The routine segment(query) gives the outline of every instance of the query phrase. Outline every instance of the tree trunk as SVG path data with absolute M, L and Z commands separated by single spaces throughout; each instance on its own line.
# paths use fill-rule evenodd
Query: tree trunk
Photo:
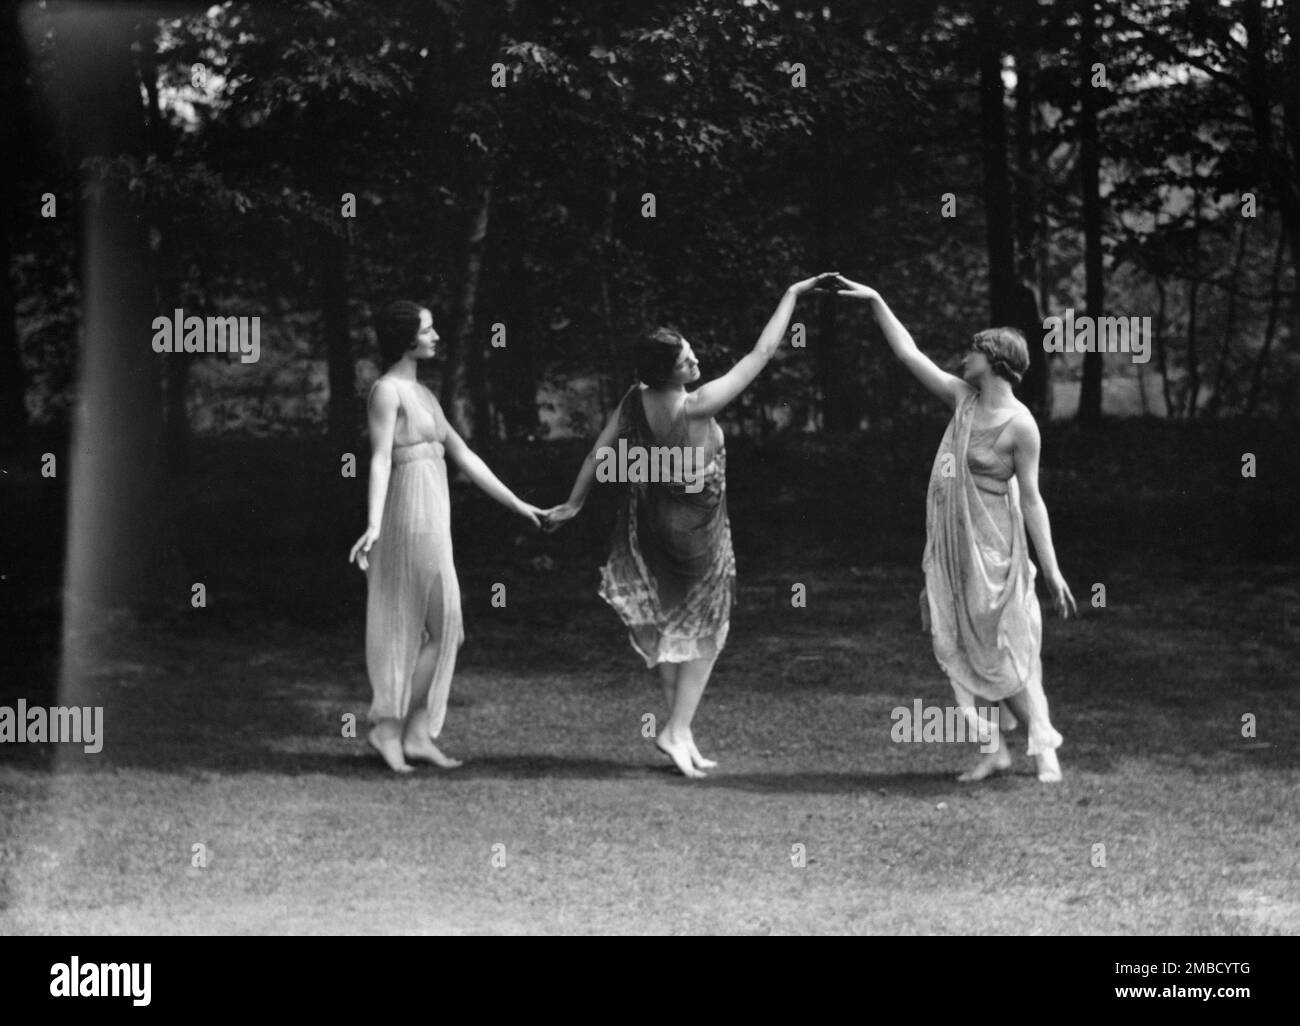
M 1156 277 L 1155 284 L 1158 295 L 1158 305 L 1155 328 L 1155 337 L 1154 342 L 1160 376 L 1164 406 L 1164 415 L 1166 419 L 1175 415 L 1171 395 L 1165 337 L 1167 300 L 1167 292 L 1162 278 Z
M 348 289 L 348 239 L 321 226 L 317 229 L 321 250 L 321 315 L 327 362 L 329 397 L 327 428 L 329 440 L 336 453 L 355 452 L 358 439 L 358 425 L 355 368 L 349 324 Z
M 1145 418 L 1149 416 L 1150 412 L 1149 402 L 1147 394 L 1145 364 L 1140 363 L 1136 365 L 1137 367 L 1137 374 L 1139 393 L 1139 399 L 1142 416 Z
M 1102 208 L 1099 179 L 1100 149 L 1096 88 L 1091 83 L 1096 55 L 1096 14 L 1093 0 L 1082 0 L 1080 32 L 1080 162 L 1085 252 L 1086 299 L 1087 315 L 1096 320 L 1104 315 L 1104 269 L 1102 243 Z M 1084 353 L 1082 381 L 1077 417 L 1081 424 L 1093 426 L 1100 421 L 1102 410 L 1103 353 L 1098 352 Z
M 1280 226 L 1274 257 L 1271 280 L 1269 314 L 1266 326 L 1263 343 L 1253 369 L 1245 410 L 1247 417 L 1254 414 L 1259 396 L 1263 373 L 1266 366 L 1278 323 L 1281 298 L 1280 284 L 1283 255 L 1287 242 L 1286 230 Z
M 1285 5 L 1286 23 L 1289 40 L 1283 52 L 1283 107 L 1285 132 L 1289 150 L 1289 160 L 1282 172 L 1291 189 L 1291 216 L 1289 234 L 1292 262 L 1297 271 L 1296 278 L 1300 280 L 1300 187 L 1293 169 L 1300 163 L 1300 3 L 1290 2 Z M 1292 338 L 1300 337 L 1300 327 L 1293 319 Z M 1293 317 L 1297 307 L 1293 304 Z
M 1195 416 L 1199 398 L 1200 382 L 1199 356 L 1197 344 L 1199 281 L 1199 259 L 1201 235 L 1201 194 L 1198 186 L 1193 192 L 1193 221 L 1191 255 L 1192 263 L 1188 307 L 1187 352 L 1188 389 L 1184 404 L 1184 416 L 1189 419 Z
M 1226 379 L 1226 373 L 1236 321 L 1237 305 L 1237 287 L 1246 250 L 1248 221 L 1243 219 L 1238 227 L 1238 244 L 1231 274 L 1224 328 L 1212 391 L 1204 411 L 1208 417 L 1218 417 L 1223 404 L 1223 390 Z
M 528 437 L 536 434 L 539 424 L 536 394 L 537 386 L 534 347 L 536 337 L 542 329 L 533 316 L 531 298 L 522 247 L 512 246 L 510 250 L 507 306 L 508 314 L 506 347 L 503 356 L 508 381 L 503 406 L 510 436 Z
M 470 349 L 480 344 L 474 337 L 474 319 L 482 271 L 485 243 L 491 214 L 494 178 L 494 168 L 489 164 L 480 179 L 466 235 L 465 266 L 457 308 L 457 324 L 449 350 L 447 366 L 442 385 L 442 403 L 447 416 L 462 435 L 472 437 L 476 421 L 475 406 L 483 397 L 467 394 L 469 363 L 475 358 Z M 478 358 L 480 368 L 482 356 L 480 351 Z
M 178 476 L 188 469 L 193 447 L 186 400 L 193 353 L 171 353 L 163 365 L 164 393 L 164 432 L 162 446 L 162 460 L 167 476 Z M 145 21 L 137 27 L 137 44 L 140 54 L 140 80 L 146 96 L 149 149 L 159 163 L 169 162 L 172 149 L 170 134 L 162 108 L 158 88 L 159 63 L 153 23 Z M 182 260 L 171 219 L 164 211 L 156 211 L 150 219 L 151 232 L 159 239 L 152 251 L 156 306 L 158 310 L 168 313 L 183 306 Z
M 1030 362 L 1019 390 L 1022 399 L 1037 418 L 1047 419 L 1051 414 L 1051 380 L 1049 356 L 1042 345 L 1043 317 L 1038 295 L 1033 285 L 1040 273 L 1036 260 L 1039 222 L 1038 165 L 1034 140 L 1034 78 L 1032 42 L 1037 24 L 1030 13 L 1021 27 L 1023 42 L 1016 52 L 1015 134 L 1018 193 L 1015 201 L 1018 255 L 1015 324 L 1025 336 L 1029 349 Z
M 1002 65 L 1003 49 L 996 0 L 983 0 L 978 12 L 980 45 L 979 62 L 980 121 L 983 184 L 989 275 L 990 316 L 992 325 L 1010 325 L 1016 321 L 1016 276 L 1013 232 L 1015 224 L 1007 149 L 1008 145 Z
M 621 381 L 621 359 L 618 342 L 618 328 L 614 312 L 612 285 L 613 270 L 615 263 L 615 216 L 619 195 L 617 187 L 617 170 L 612 153 L 606 160 L 606 179 L 600 236 L 600 251 L 599 284 L 601 328 L 604 335 L 609 365 L 607 372 L 598 376 L 602 423 L 620 399 L 617 381 Z
M 1280 142 L 1275 137 L 1270 82 L 1273 76 L 1268 61 L 1268 48 L 1275 44 L 1265 27 L 1261 0 L 1246 0 L 1241 9 L 1241 16 L 1246 35 L 1246 71 L 1245 78 L 1247 101 L 1258 148 L 1260 178 L 1268 183 L 1277 203 L 1290 244 L 1298 280 L 1300 280 L 1300 195 L 1293 171 L 1293 161 L 1286 151 L 1288 138 L 1295 157 L 1300 158 L 1300 65 L 1300 42 L 1295 37 L 1300 30 L 1300 5 L 1290 2 L 1286 4 L 1286 15 L 1291 39 L 1284 53 L 1283 74 L 1277 77 L 1284 83 L 1283 98 L 1285 137 Z
M 1185 418 L 1191 418 L 1195 416 L 1199 396 L 1200 382 L 1199 356 L 1197 348 L 1197 326 L 1199 288 L 1200 284 L 1198 280 L 1191 280 L 1189 284 L 1187 342 L 1187 363 L 1188 379 L 1183 414 Z
M 168 475 L 179 475 L 188 469 L 192 451 L 192 435 L 188 419 L 187 398 L 190 367 L 194 358 L 193 354 L 173 353 L 168 356 L 162 370 L 165 382 L 163 460 Z M 180 261 L 169 225 L 159 228 L 160 240 L 154 255 L 155 292 L 158 310 L 168 313 L 182 306 L 182 283 L 180 275 Z
M 469 334 L 465 339 L 464 361 L 466 394 L 470 400 L 468 417 L 472 425 L 472 437 L 477 440 L 480 448 L 489 449 L 497 440 L 496 403 L 487 371 L 488 350 L 490 345 L 487 330 L 480 331 L 476 323 L 471 321 Z M 481 272 L 479 278 L 481 287 Z

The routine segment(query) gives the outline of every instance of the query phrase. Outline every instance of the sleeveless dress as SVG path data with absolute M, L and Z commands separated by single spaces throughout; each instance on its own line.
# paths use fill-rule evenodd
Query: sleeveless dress
M 983 430 L 973 428 L 977 394 L 961 399 L 948 426 L 932 467 L 927 497 L 927 540 L 922 564 L 926 582 L 921 601 L 923 622 L 931 634 L 935 657 L 948 676 L 960 707 L 972 723 L 988 729 L 975 707 L 975 698 L 993 704 L 1023 690 L 1029 707 L 1028 754 L 1033 755 L 1061 746 L 1062 738 L 1051 725 L 1042 684 L 1041 647 L 1042 628 L 1041 611 L 1034 587 L 1037 570 L 1029 558 L 1026 533 L 1012 459 L 995 451 L 995 442 L 1013 417 Z M 1008 709 L 998 715 L 1008 727 L 1016 724 Z
M 370 551 L 367 575 L 366 660 L 373 696 L 368 719 L 405 718 L 410 710 L 412 675 L 420 649 L 428 637 L 436 640 L 439 648 L 427 701 L 430 737 L 437 739 L 442 729 L 457 652 L 464 639 L 459 587 L 453 564 L 448 483 L 443 441 L 450 429 L 438 402 L 422 385 L 398 383 L 400 403 L 394 435 L 390 475 L 379 537 Z
M 699 476 L 687 479 L 682 472 L 675 481 L 629 482 L 627 498 L 619 513 L 607 562 L 601 572 L 600 596 L 618 613 L 628 628 L 631 646 L 644 658 L 647 666 L 717 657 L 726 643 L 735 587 L 735 566 L 725 495 L 725 437 L 715 420 L 710 419 L 701 461 L 692 466 Z M 648 425 L 639 384 L 628 391 L 619 405 L 619 443 L 631 447 L 692 446 L 685 410 L 679 411 L 665 439 L 656 439 Z

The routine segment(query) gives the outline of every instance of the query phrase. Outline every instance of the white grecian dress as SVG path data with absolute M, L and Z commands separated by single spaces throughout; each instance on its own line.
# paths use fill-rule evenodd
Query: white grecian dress
M 371 549 L 367 575 L 366 662 L 373 695 L 368 719 L 404 718 L 409 711 L 412 693 L 412 675 L 420 649 L 429 638 L 439 646 L 427 698 L 430 738 L 437 738 L 442 730 L 457 652 L 464 639 L 459 586 L 453 562 L 448 484 L 443 442 L 450 427 L 435 397 L 420 384 L 399 382 L 400 407 L 394 436 L 391 470 L 379 537 Z
M 933 464 L 927 496 L 927 540 L 923 561 L 926 585 L 922 595 L 922 615 L 932 636 L 934 654 L 948 676 L 960 707 L 980 729 L 990 729 L 976 710 L 976 700 L 992 704 L 1023 691 L 1029 708 L 1028 752 L 1031 756 L 1062 745 L 1062 736 L 1052 727 L 1042 683 L 1041 644 L 1043 621 L 1034 586 L 1036 570 L 1031 561 L 1014 469 L 1009 458 L 996 452 L 995 442 L 1010 419 L 984 429 L 973 429 L 976 393 L 961 399 L 948 426 Z M 1008 710 L 998 716 L 1003 725 L 1015 726 Z

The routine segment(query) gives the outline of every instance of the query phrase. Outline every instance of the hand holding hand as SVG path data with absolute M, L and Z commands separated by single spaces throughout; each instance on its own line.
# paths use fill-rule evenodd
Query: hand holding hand
M 796 296 L 800 296 L 816 288 L 824 282 L 837 277 L 837 272 L 825 272 L 810 278 L 797 282 L 789 287 L 788 292 Z
M 863 300 L 868 300 L 879 298 L 879 293 L 874 289 L 860 283 L 852 281 L 837 273 L 834 276 L 839 287 L 837 294 L 851 298 Z
M 581 507 L 566 502 L 543 512 L 542 516 L 543 524 L 542 529 L 549 533 L 554 531 L 564 523 L 576 516 Z
M 531 504 L 518 499 L 514 510 L 531 523 L 534 527 L 543 528 L 542 518 L 547 514 L 542 509 Z

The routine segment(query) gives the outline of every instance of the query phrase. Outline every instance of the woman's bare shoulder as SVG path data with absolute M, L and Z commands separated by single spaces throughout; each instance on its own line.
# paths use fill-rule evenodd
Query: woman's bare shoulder
M 1009 419 L 1008 432 L 1018 439 L 1039 438 L 1039 431 L 1037 421 L 1033 413 L 1023 402 L 1016 400 L 1013 414 Z
M 370 402 L 388 406 L 400 405 L 400 395 L 397 380 L 387 375 L 381 375 L 371 386 L 368 398 Z

